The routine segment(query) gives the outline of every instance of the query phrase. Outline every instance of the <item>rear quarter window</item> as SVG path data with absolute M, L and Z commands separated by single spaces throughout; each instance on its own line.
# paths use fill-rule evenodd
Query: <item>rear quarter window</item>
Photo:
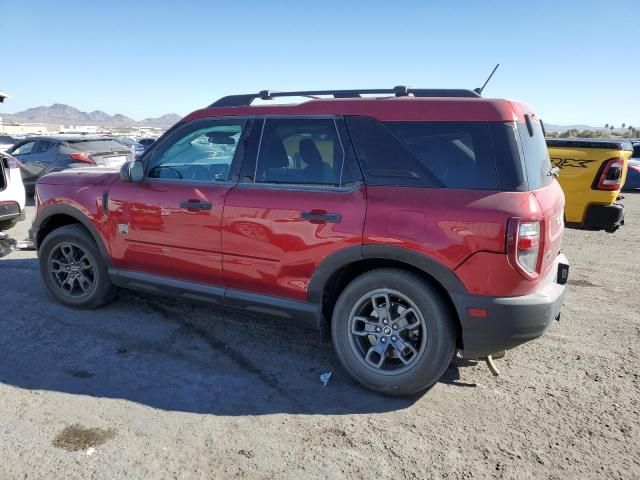
M 518 122 L 517 126 L 524 159 L 524 168 L 529 189 L 534 190 L 545 187 L 553 182 L 554 177 L 550 174 L 551 166 L 547 147 L 542 126 L 539 122 L 532 120 L 526 116 L 527 122 Z
M 499 190 L 489 124 L 482 122 L 382 122 L 369 117 L 349 117 L 347 123 L 368 183 L 374 185 L 385 185 L 495 190 Z

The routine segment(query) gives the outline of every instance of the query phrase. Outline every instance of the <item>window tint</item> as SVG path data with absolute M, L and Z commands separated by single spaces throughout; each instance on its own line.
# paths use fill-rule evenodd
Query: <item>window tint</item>
M 12 152 L 12 155 L 23 155 L 32 153 L 33 147 L 35 146 L 35 142 L 29 142 L 22 145 L 16 149 Z
M 196 122 L 185 128 L 172 137 L 155 152 L 148 174 L 149 178 L 163 178 L 206 182 L 227 181 L 229 177 L 229 171 L 241 134 L 244 122 L 240 120 L 222 121 Z
M 104 140 L 77 140 L 67 141 L 69 147 L 76 151 L 91 152 L 110 152 L 125 151 L 128 149 L 119 142 L 111 139 L 106 139 Z
M 480 189 L 498 190 L 498 183 L 489 127 L 487 123 L 462 122 L 387 122 L 383 124 L 369 117 L 351 117 L 347 121 L 368 182 L 372 184 L 387 185 Z
M 519 133 L 515 122 L 492 122 L 490 125 L 494 155 L 498 177 L 499 188 L 503 191 L 526 191 L 528 188 L 519 142 Z
M 530 120 L 527 115 L 528 123 L 518 122 L 517 124 L 524 157 L 525 169 L 529 190 L 533 190 L 541 188 L 550 184 L 554 178 L 550 173 L 551 165 L 545 140 L 542 128 L 539 122 Z
M 344 161 L 344 154 L 333 119 L 267 119 L 263 129 L 255 175 L 255 183 L 275 183 L 321 185 L 339 185 Z
M 37 142 L 36 143 L 35 148 L 34 148 L 32 153 L 44 153 L 48 151 L 51 147 L 53 144 L 53 142 L 46 140 L 41 140 Z

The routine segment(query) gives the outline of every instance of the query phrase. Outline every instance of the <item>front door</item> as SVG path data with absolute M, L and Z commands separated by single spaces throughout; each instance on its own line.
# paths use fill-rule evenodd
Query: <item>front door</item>
M 361 245 L 366 206 L 365 190 L 360 178 L 342 123 L 332 118 L 270 118 L 256 122 L 243 164 L 240 183 L 228 193 L 225 205 L 222 238 L 225 281 L 227 288 L 306 301 L 308 282 L 319 263 L 333 253 L 343 249 Z
M 114 267 L 206 284 L 223 285 L 221 257 L 221 226 L 225 197 L 233 186 L 230 173 L 233 163 L 240 161 L 242 149 L 237 147 L 242 141 L 246 121 L 239 119 L 223 120 L 217 119 L 204 119 L 188 123 L 161 140 L 143 157 L 146 175 L 143 181 L 136 183 L 117 181 L 110 187 L 108 203 L 110 230 L 110 246 Z

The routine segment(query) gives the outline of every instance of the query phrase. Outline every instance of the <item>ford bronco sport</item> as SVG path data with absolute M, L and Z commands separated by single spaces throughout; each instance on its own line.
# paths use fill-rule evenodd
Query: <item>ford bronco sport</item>
M 480 358 L 509 349 L 540 336 L 560 313 L 569 264 L 560 250 L 563 227 L 564 196 L 552 172 L 541 125 L 535 113 L 525 103 L 483 98 L 471 90 L 426 90 L 397 87 L 393 89 L 354 91 L 273 92 L 225 97 L 206 108 L 193 112 L 165 133 L 141 158 L 117 171 L 75 169 L 42 177 L 37 183 L 37 215 L 30 233 L 37 247 L 42 278 L 54 298 L 71 307 L 94 308 L 113 300 L 117 286 L 205 302 L 291 319 L 330 333 L 338 356 L 347 372 L 369 389 L 394 394 L 409 394 L 428 388 L 441 377 L 459 349 L 465 357 Z M 311 96 L 310 100 L 288 105 L 252 105 L 253 101 L 285 96 Z

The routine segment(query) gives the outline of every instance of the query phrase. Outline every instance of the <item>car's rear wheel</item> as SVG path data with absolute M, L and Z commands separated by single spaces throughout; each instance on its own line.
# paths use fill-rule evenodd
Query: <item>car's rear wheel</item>
M 404 395 L 419 392 L 433 385 L 443 374 L 451 362 L 455 353 L 455 329 L 451 311 L 439 292 L 428 282 L 414 273 L 398 269 L 377 269 L 359 276 L 346 287 L 336 303 L 332 320 L 332 334 L 334 347 L 341 362 L 349 374 L 369 389 L 395 395 Z
M 77 308 L 95 308 L 106 304 L 115 297 L 116 289 L 109 279 L 106 264 L 100 255 L 94 240 L 81 225 L 67 225 L 57 229 L 46 236 L 39 250 L 39 256 L 40 270 L 43 280 L 49 291 L 57 300 L 66 305 Z

